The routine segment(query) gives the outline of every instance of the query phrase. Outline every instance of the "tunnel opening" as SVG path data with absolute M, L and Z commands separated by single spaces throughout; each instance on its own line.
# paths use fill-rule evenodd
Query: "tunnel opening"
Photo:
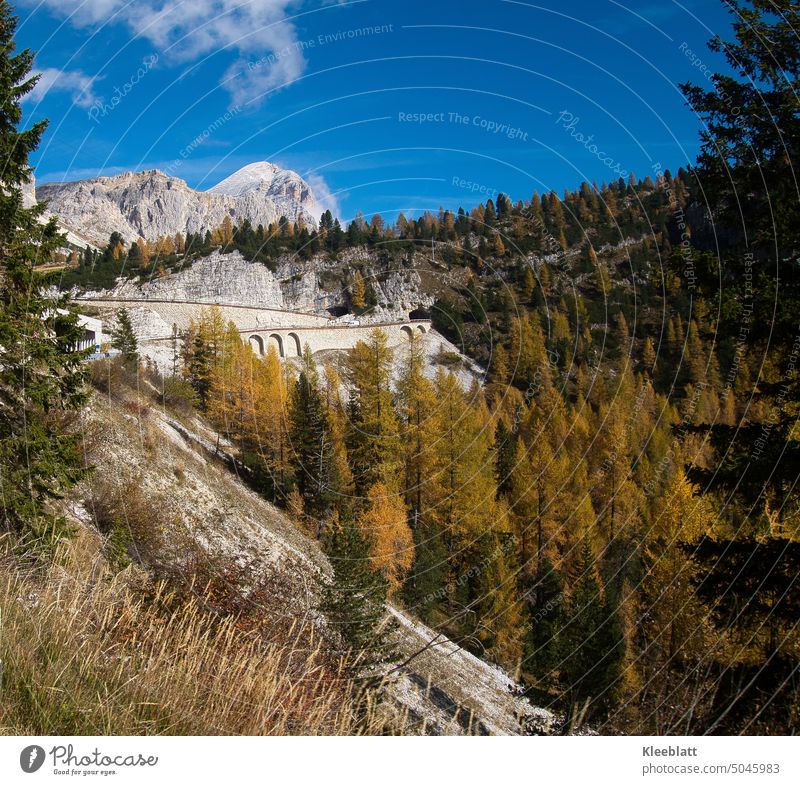
M 422 308 L 418 308 L 409 312 L 409 319 L 414 320 L 431 320 L 431 315 L 429 310 Z

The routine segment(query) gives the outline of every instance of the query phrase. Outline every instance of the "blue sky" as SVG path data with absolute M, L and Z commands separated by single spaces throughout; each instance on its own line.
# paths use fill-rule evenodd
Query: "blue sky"
M 730 17 L 717 0 L 525 2 L 384 1 L 310 3 L 263 0 L 33 0 L 19 4 L 18 43 L 37 51 L 36 66 L 44 77 L 25 105 L 29 119 L 50 118 L 50 128 L 34 160 L 38 182 L 67 180 L 128 170 L 160 168 L 199 188 L 208 188 L 248 162 L 266 159 L 295 170 L 308 179 L 322 200 L 347 221 L 357 210 L 389 216 L 427 209 L 469 207 L 500 191 L 518 199 L 552 189 L 576 188 L 582 180 L 605 182 L 631 170 L 641 178 L 660 165 L 673 170 L 695 160 L 700 125 L 677 90 L 680 81 L 708 82 L 703 68 L 724 69 L 721 57 L 708 51 L 704 43 L 715 33 L 730 37 Z

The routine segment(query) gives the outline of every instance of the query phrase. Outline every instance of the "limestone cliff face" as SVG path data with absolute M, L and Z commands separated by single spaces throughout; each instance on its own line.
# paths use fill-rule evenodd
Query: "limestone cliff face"
M 23 207 L 28 208 L 32 207 L 36 203 L 35 190 L 35 179 L 33 175 L 31 175 L 30 179 L 26 182 L 22 184 L 21 190 L 23 201 Z
M 321 310 L 346 307 L 349 301 L 349 288 L 351 272 L 359 268 L 364 279 L 375 291 L 377 304 L 371 311 L 358 317 L 360 323 L 381 322 L 407 318 L 412 310 L 429 308 L 436 298 L 425 288 L 418 272 L 414 269 L 388 269 L 367 248 L 360 247 L 341 250 L 334 261 L 318 255 L 307 262 L 291 256 L 280 258 L 276 274 L 282 283 L 285 307 L 301 310 Z
M 35 176 L 31 174 L 29 180 L 21 185 L 21 190 L 23 201 L 23 207 L 30 208 L 37 204 Z M 88 245 L 97 248 L 98 244 L 89 240 L 83 236 L 79 236 L 61 223 L 62 232 L 66 238 L 67 242 L 75 246 L 82 247 Z M 41 215 L 39 220 L 43 223 L 47 222 L 53 215 L 48 209 Z
M 274 274 L 263 264 L 247 262 L 238 252 L 226 254 L 216 252 L 207 257 L 196 261 L 184 270 L 140 284 L 137 280 L 123 280 L 110 292 L 100 294 L 126 299 L 148 299 L 174 301 L 219 303 L 254 306 L 268 308 L 285 308 L 282 286 Z
M 424 292 L 419 274 L 413 270 L 381 270 L 364 249 L 350 249 L 335 261 L 319 257 L 303 261 L 294 256 L 280 257 L 274 273 L 261 263 L 249 262 L 237 252 L 227 253 L 215 252 L 180 271 L 142 283 L 137 280 L 121 280 L 113 290 L 86 294 L 91 297 L 216 303 L 323 313 L 335 308 L 345 308 L 348 303 L 348 270 L 354 263 L 363 268 L 365 278 L 374 288 L 379 303 L 374 311 L 358 318 L 361 323 L 406 319 L 412 310 L 431 306 L 433 296 Z
M 227 215 L 235 225 L 247 220 L 254 226 L 276 223 L 283 215 L 291 221 L 301 221 L 316 226 L 317 208 L 312 190 L 299 175 L 266 162 L 259 162 L 245 167 L 208 191 L 199 191 L 191 188 L 181 179 L 169 176 L 159 170 L 126 173 L 110 177 L 101 177 L 65 183 L 54 183 L 37 186 L 35 193 L 38 200 L 48 201 L 48 210 L 56 215 L 62 227 L 90 244 L 104 246 L 112 232 L 117 231 L 130 243 L 141 237 L 151 240 L 161 235 L 173 235 L 177 232 L 202 232 L 220 225 Z

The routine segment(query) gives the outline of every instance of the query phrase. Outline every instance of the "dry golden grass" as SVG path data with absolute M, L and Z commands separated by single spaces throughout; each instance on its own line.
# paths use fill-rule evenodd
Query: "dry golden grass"
M 354 689 L 333 663 L 306 629 L 271 641 L 260 626 L 257 632 L 244 627 L 235 615 L 220 616 L 201 597 L 180 599 L 149 583 L 145 575 L 132 566 L 115 574 L 102 557 L 99 536 L 84 528 L 47 566 L 27 567 L 8 548 L 0 558 L 0 733 L 21 735 L 135 735 L 140 734 L 319 735 L 397 732 L 384 726 L 372 700 L 356 699 Z

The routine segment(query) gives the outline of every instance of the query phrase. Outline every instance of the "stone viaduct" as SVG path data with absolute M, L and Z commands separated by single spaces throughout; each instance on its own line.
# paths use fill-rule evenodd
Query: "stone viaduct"
M 396 322 L 365 325 L 339 325 L 323 327 L 295 327 L 287 329 L 274 329 L 266 330 L 262 328 L 240 331 L 243 339 L 248 341 L 257 354 L 264 355 L 268 352 L 270 345 L 274 345 L 280 357 L 301 356 L 307 343 L 313 352 L 332 349 L 350 349 L 360 340 L 366 340 L 373 329 L 379 326 L 387 335 L 389 345 L 396 345 L 410 338 L 414 331 L 424 334 L 430 330 L 430 322 L 425 320 L 409 320 Z
M 185 330 L 192 319 L 197 319 L 201 308 L 215 306 L 220 309 L 226 322 L 233 321 L 244 340 L 248 341 L 257 354 L 265 356 L 271 344 L 275 346 L 280 357 L 300 356 L 307 343 L 314 353 L 326 350 L 351 348 L 360 340 L 365 340 L 374 328 L 378 327 L 387 333 L 389 345 L 397 345 L 408 339 L 414 331 L 424 335 L 432 329 L 430 320 L 413 319 L 375 324 L 346 323 L 329 317 L 305 312 L 208 302 L 190 302 L 184 301 L 76 298 L 76 302 L 99 309 L 105 320 L 112 316 L 115 310 L 123 307 L 129 310 L 141 343 L 161 342 L 172 339 L 172 326 Z

